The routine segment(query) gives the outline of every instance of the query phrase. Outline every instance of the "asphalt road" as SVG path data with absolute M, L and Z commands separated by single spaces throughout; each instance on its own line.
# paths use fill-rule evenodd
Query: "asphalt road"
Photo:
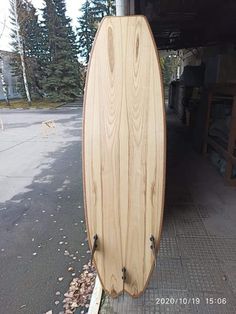
M 0 314 L 7 314 L 23 313 L 28 314 L 42 314 L 50 310 L 57 314 L 63 311 L 63 295 L 66 291 L 73 276 L 77 276 L 90 256 L 86 239 L 86 227 L 84 221 L 82 185 L 81 148 L 82 114 L 82 108 L 62 107 L 58 109 L 30 110 L 0 110 L 0 118 L 3 122 L 4 130 L 0 130 Z M 56 124 L 56 128 L 45 135 L 41 128 L 41 122 L 52 118 Z M 70 266 L 74 267 L 74 272 L 67 272 Z

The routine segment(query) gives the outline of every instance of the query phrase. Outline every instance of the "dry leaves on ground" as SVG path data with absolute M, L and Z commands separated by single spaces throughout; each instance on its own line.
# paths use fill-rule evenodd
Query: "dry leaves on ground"
M 63 301 L 64 305 L 64 313 L 67 314 L 73 314 L 77 307 L 88 308 L 95 283 L 96 275 L 95 267 L 89 261 L 89 263 L 83 266 L 83 270 L 79 277 L 72 280 L 70 284 L 69 290 L 64 294 L 65 298 Z

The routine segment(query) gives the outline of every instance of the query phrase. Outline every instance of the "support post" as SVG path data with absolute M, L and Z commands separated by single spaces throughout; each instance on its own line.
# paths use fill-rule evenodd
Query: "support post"
M 119 16 L 123 16 L 128 15 L 128 2 L 130 1 L 126 0 L 116 0 L 116 15 Z

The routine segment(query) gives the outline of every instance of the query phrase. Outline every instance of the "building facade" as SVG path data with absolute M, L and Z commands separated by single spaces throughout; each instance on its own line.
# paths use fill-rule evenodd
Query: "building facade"
M 21 98 L 21 96 L 17 90 L 17 77 L 13 76 L 11 66 L 11 58 L 12 52 L 4 51 L 0 50 L 0 100 L 4 100 L 6 97 L 6 92 L 9 99 Z

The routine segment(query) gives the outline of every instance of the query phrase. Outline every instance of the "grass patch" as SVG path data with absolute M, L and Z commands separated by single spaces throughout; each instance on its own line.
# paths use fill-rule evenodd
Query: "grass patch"
M 50 108 L 55 108 L 63 104 L 59 102 L 55 102 L 44 100 L 36 101 L 32 101 L 31 105 L 28 104 L 28 102 L 22 99 L 20 100 L 10 100 L 10 104 L 11 105 L 7 106 L 5 101 L 1 101 L 0 104 L 0 109 L 7 108 L 12 109 L 16 109 L 20 108 L 25 109 L 33 108 L 37 109 Z

